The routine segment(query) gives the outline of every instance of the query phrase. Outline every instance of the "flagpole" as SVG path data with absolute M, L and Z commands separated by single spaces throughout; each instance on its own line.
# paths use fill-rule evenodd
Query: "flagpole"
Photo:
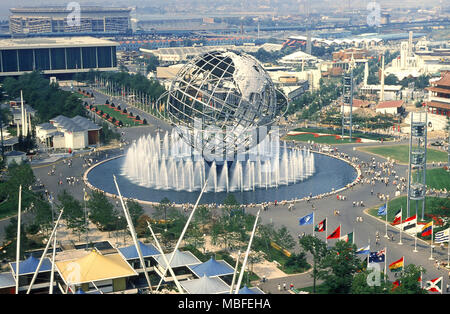
M 400 232 L 399 236 L 400 240 L 398 244 L 401 245 L 403 245 L 402 240 L 402 226 L 403 226 L 401 222 L 402 222 L 403 215 L 402 206 L 401 208 L 401 212 L 400 225 L 399 230 L 400 228 Z
M 433 221 L 431 221 L 432 225 L 431 226 L 432 230 L 431 228 L 431 233 L 430 246 L 431 254 L 429 258 L 429 260 L 434 260 L 433 255 L 433 228 L 434 224 Z
M 387 197 L 386 200 L 386 217 L 385 221 L 386 219 L 385 224 L 385 238 L 388 238 L 387 228 L 388 212 L 388 201 L 389 195 L 385 196 Z
M 327 216 L 325 221 L 326 221 L 325 227 L 326 235 L 326 245 L 328 242 L 327 240 L 328 236 L 328 231 L 327 233 L 328 228 L 327 224 L 328 224 L 327 220 Z
M 450 233 L 449 236 L 447 243 L 448 245 L 448 251 L 447 264 L 447 268 L 450 269 Z M 450 232 L 450 226 L 449 228 L 449 234 Z
M 20 261 L 20 257 L 21 227 L 21 203 L 22 185 L 20 185 L 19 187 L 19 191 L 18 212 L 17 230 L 16 249 L 16 267 L 15 271 L 16 275 L 16 279 L 15 294 L 19 294 L 19 287 Z
M 313 235 L 314 236 L 315 236 L 314 229 L 315 229 L 315 225 L 314 216 L 315 216 L 313 212 L 313 220 L 312 224 L 313 228 L 312 227 Z
M 370 238 L 368 239 L 369 249 L 369 254 L 367 256 L 367 269 L 369 267 L 369 263 L 370 253 Z
M 415 245 L 413 252 L 416 252 L 414 253 L 418 252 L 417 247 L 417 235 L 418 234 L 414 233 Z M 417 227 L 417 223 L 416 221 L 416 225 Z M 416 218 L 417 220 L 417 217 Z
M 384 265 L 385 263 L 384 268 L 385 282 L 387 282 L 387 247 L 385 247 L 385 260 Z

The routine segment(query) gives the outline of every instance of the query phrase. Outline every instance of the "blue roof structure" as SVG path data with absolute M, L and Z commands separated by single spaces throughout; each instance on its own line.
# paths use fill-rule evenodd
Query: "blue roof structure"
M 161 254 L 156 248 L 154 245 L 150 244 L 145 244 L 139 241 L 138 241 L 143 257 L 147 257 Z M 138 259 L 139 257 L 138 253 L 134 244 L 129 246 L 121 248 L 118 249 L 123 256 L 128 260 L 133 259 Z
M 260 289 L 255 287 L 249 288 L 245 285 L 244 286 L 244 287 L 239 290 L 238 293 L 239 294 L 264 294 Z
M 205 276 L 211 277 L 229 275 L 234 273 L 234 269 L 228 264 L 224 261 L 216 261 L 212 256 L 211 259 L 206 262 L 196 265 L 188 266 L 198 278 Z
M 40 259 L 36 258 L 32 255 L 29 258 L 23 261 L 19 262 L 19 275 L 22 275 L 34 273 L 36 271 L 38 264 L 39 266 Z M 52 266 L 51 262 L 49 258 L 45 258 L 42 263 L 39 270 L 39 273 L 49 271 L 51 271 Z M 12 262 L 14 263 L 10 263 L 11 268 L 12 268 L 14 273 L 16 273 L 16 262 Z

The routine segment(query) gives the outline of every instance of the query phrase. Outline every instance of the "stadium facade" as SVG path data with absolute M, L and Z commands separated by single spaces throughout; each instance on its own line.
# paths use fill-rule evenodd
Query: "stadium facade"
M 72 19 L 74 16 L 74 11 L 70 10 L 65 7 L 28 7 L 24 8 L 14 8 L 10 9 L 11 14 L 10 19 L 10 31 L 12 35 L 23 34 L 39 34 L 62 33 L 128 33 L 131 29 L 131 23 L 130 16 L 131 8 L 114 8 L 92 7 L 81 7 L 79 14 L 79 22 L 74 23 Z
M 88 37 L 63 37 L 59 38 L 42 38 L 10 39 L 0 40 L 0 76 L 15 76 L 34 71 L 39 71 L 45 74 L 55 75 L 62 74 L 72 74 L 82 72 L 87 72 L 91 70 L 106 71 L 117 70 L 117 62 L 116 51 L 118 43 L 112 41 Z

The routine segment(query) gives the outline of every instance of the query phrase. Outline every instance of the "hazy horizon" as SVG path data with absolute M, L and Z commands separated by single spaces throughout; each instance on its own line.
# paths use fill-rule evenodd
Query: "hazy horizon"
M 333 13 L 332 10 L 341 11 L 350 7 L 357 9 L 364 9 L 371 0 L 345 0 L 341 1 L 329 0 L 222 0 L 122 0 L 50 0 L 17 0 L 12 3 L 8 2 L 0 1 L 0 19 L 5 20 L 10 14 L 9 8 L 17 7 L 25 7 L 29 6 L 33 7 L 46 6 L 66 6 L 71 2 L 79 2 L 82 6 L 127 7 L 132 7 L 137 6 L 138 10 L 143 7 L 152 8 L 162 8 L 166 10 L 167 14 L 175 13 L 183 8 L 182 3 L 187 8 L 197 7 L 201 10 L 212 11 L 217 7 L 226 8 L 230 6 L 237 11 L 253 10 L 258 9 L 262 10 L 268 7 L 272 8 L 274 12 L 278 12 L 281 14 L 295 14 L 293 9 L 300 10 L 306 1 L 309 1 L 313 12 Z M 450 2 L 442 0 L 378 0 L 382 9 L 399 8 L 431 8 L 441 5 L 446 8 L 450 8 Z

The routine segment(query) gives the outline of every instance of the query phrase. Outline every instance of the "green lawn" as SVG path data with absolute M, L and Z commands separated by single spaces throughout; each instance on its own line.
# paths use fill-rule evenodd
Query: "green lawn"
M 305 128 L 301 127 L 303 128 L 297 128 L 292 131 L 303 132 L 319 133 L 326 134 L 332 134 L 341 135 L 343 130 L 339 128 L 334 130 L 330 129 L 322 128 Z M 359 132 L 361 131 L 353 131 L 351 136 L 367 139 L 376 140 L 380 140 L 382 137 L 384 141 L 387 141 L 392 140 L 392 137 L 385 135 L 374 134 Z M 348 135 L 348 130 L 346 130 L 346 135 Z
M 409 145 L 382 145 L 384 146 L 360 147 L 359 149 L 366 152 L 374 154 L 379 155 L 385 158 L 389 157 L 394 159 L 400 163 L 407 164 L 409 161 Z M 447 162 L 448 156 L 446 152 L 428 148 L 427 151 L 427 163 L 436 162 Z
M 324 285 L 316 285 L 316 294 L 326 294 L 328 292 Z M 310 287 L 299 288 L 296 290 L 308 292 L 310 293 L 313 293 L 313 286 L 308 286 Z
M 314 141 L 314 143 L 329 144 L 337 144 L 350 143 L 350 141 L 348 138 L 344 138 L 344 140 L 340 139 L 336 139 L 336 137 L 334 136 L 324 136 L 316 137 L 312 134 L 300 134 L 298 135 L 286 136 L 284 139 L 288 141 L 291 140 L 306 142 L 310 141 Z M 356 139 L 353 137 L 351 142 L 354 143 L 356 142 Z
M 444 189 L 444 188 L 448 190 L 450 189 L 450 172 L 442 168 L 434 168 L 430 169 L 427 169 L 426 174 L 426 184 L 428 188 L 439 189 Z
M 96 105 L 97 109 L 99 110 L 103 110 L 103 112 L 108 114 L 112 117 L 116 118 L 116 120 L 122 121 L 123 125 L 126 126 L 138 126 L 143 125 L 139 123 L 130 118 L 126 115 L 114 110 L 106 105 Z
M 450 217 L 450 199 L 434 197 L 425 197 L 425 209 L 424 222 L 428 222 L 432 220 L 428 215 L 433 215 L 441 217 Z M 396 212 L 402 208 L 403 210 L 402 220 L 408 218 L 407 213 L 407 200 L 406 196 L 402 196 L 391 200 L 388 204 L 388 214 L 387 218 L 389 223 L 393 222 Z M 368 213 L 373 216 L 380 218 L 385 222 L 386 216 L 378 216 L 377 212 L 381 204 L 374 208 L 369 209 Z M 413 216 L 416 212 L 416 202 L 412 201 L 410 205 L 410 216 Z M 422 205 L 419 201 L 417 210 L 418 222 L 421 222 Z M 442 227 L 435 226 L 435 232 L 440 231 Z

